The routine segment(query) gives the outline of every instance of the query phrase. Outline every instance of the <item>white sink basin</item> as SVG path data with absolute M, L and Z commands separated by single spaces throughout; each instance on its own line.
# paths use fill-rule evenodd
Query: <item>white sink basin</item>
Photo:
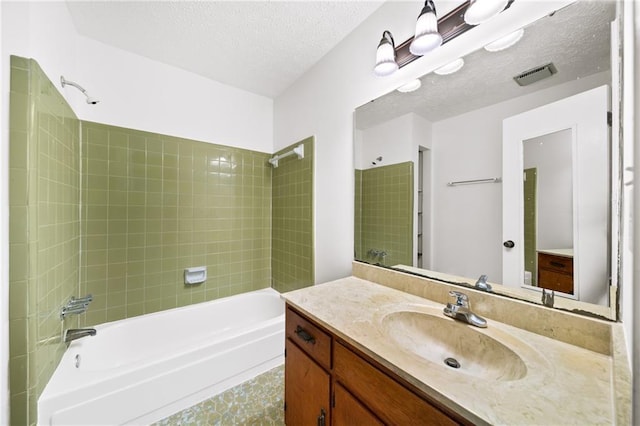
M 502 381 L 512 381 L 524 378 L 527 373 L 527 368 L 522 358 L 507 346 L 479 329 L 470 325 L 450 319 L 442 314 L 407 311 L 399 311 L 388 314 L 382 318 L 382 331 L 400 348 L 415 355 L 420 359 L 459 373 L 463 373 L 487 380 Z

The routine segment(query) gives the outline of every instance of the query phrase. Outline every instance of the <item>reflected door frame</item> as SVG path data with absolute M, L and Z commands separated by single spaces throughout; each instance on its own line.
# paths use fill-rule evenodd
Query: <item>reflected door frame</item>
M 595 269 L 605 258 L 608 265 L 608 238 L 606 232 L 585 232 L 587 224 L 600 221 L 604 212 L 608 224 L 610 220 L 607 206 L 605 213 L 601 208 L 588 208 L 586 194 L 594 188 L 603 188 L 608 194 L 609 186 L 608 163 L 600 170 L 583 166 L 593 160 L 608 158 L 608 145 L 609 131 L 607 123 L 607 115 L 609 103 L 609 90 L 607 85 L 596 88 L 508 118 L 503 121 L 503 241 L 511 240 L 515 242 L 515 248 L 503 248 L 503 285 L 538 290 L 538 288 L 524 285 L 524 235 L 523 212 L 524 200 L 522 187 L 523 165 L 523 141 L 567 129 L 572 129 L 573 163 L 573 203 L 574 219 L 573 223 L 574 257 L 574 297 L 583 300 L 586 293 L 581 285 L 591 274 L 601 273 Z

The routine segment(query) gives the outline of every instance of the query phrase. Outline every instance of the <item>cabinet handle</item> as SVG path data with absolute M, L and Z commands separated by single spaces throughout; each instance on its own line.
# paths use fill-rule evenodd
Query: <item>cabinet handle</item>
M 551 265 L 555 267 L 562 268 L 566 267 L 564 266 L 566 265 L 560 262 L 552 261 L 551 260 L 550 265 Z
M 298 325 L 295 331 L 296 335 L 302 339 L 304 341 L 308 343 L 315 344 L 315 338 L 309 333 L 300 326 Z
M 325 420 L 326 414 L 324 410 L 325 409 L 321 409 L 320 415 L 318 416 L 317 421 L 317 425 L 320 426 L 325 426 Z

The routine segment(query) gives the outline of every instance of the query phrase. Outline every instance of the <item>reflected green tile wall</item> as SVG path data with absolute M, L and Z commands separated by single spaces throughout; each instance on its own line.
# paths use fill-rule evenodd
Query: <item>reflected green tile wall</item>
M 269 154 L 88 122 L 82 122 L 82 196 L 82 258 L 81 279 L 83 292 L 94 294 L 94 301 L 84 317 L 84 324 L 89 325 L 101 323 L 210 300 L 271 286 L 271 168 L 268 163 Z M 193 286 L 184 286 L 184 268 L 207 265 L 208 277 L 205 283 Z
M 363 170 L 355 169 L 355 184 L 354 207 L 354 258 L 358 258 L 358 254 L 362 252 L 362 178 Z
M 278 167 L 273 169 L 272 184 L 273 190 L 272 209 L 273 213 L 272 230 L 272 282 L 273 288 L 281 292 L 286 292 L 306 287 L 314 284 L 313 237 L 313 179 L 314 137 L 309 137 L 276 153 L 276 155 L 289 151 L 300 144 L 304 144 L 304 159 L 299 159 L 294 155 L 281 160 Z
M 531 281 L 531 285 L 537 285 L 537 214 L 537 196 L 537 168 L 524 169 L 525 178 L 523 183 L 524 193 L 524 220 L 525 260 L 525 270 L 530 271 L 532 276 Z
M 360 200 L 359 225 L 355 226 L 359 232 L 360 240 L 356 242 L 356 259 L 371 263 L 379 263 L 385 265 L 393 265 L 400 264 L 411 265 L 413 261 L 413 191 L 414 173 L 412 161 L 393 165 L 377 167 L 361 171 L 360 183 L 356 188 Z M 386 256 L 376 256 L 371 254 L 370 250 L 384 251 Z M 355 177 L 358 183 L 358 170 Z
M 60 341 L 63 326 L 70 327 L 77 326 L 77 320 L 60 321 L 59 310 L 66 300 L 76 293 L 79 277 L 79 238 L 80 226 L 78 209 L 79 201 L 79 122 L 72 110 L 43 72 L 35 60 L 11 56 L 10 109 L 10 274 L 9 294 L 10 300 L 10 386 L 11 424 L 36 424 L 37 399 L 51 376 L 66 347 Z

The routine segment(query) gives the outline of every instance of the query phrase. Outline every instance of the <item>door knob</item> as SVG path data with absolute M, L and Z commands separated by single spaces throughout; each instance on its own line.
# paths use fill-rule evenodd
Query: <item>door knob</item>
M 503 246 L 507 248 L 512 248 L 516 245 L 515 244 L 512 240 L 508 240 L 504 242 L 503 241 Z

